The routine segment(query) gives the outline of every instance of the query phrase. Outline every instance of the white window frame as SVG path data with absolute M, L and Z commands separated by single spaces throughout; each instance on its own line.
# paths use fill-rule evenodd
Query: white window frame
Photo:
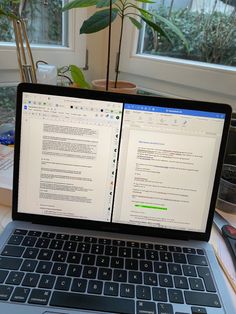
M 43 60 L 50 64 L 58 66 L 68 65 L 71 64 L 75 64 L 81 67 L 85 67 L 86 53 L 86 35 L 79 35 L 79 31 L 82 24 L 84 20 L 87 15 L 87 9 L 81 9 L 79 10 L 72 10 L 68 11 L 68 38 L 68 47 L 57 46 L 49 45 L 36 45 L 32 44 L 31 48 L 35 64 L 39 60 Z M 0 73 L 5 74 L 0 76 L 0 82 L 16 82 L 19 80 L 18 73 L 18 65 L 17 60 L 16 47 L 15 43 L 0 43 Z
M 125 25 L 125 29 L 124 33 L 120 67 L 120 78 L 134 81 L 138 86 L 153 92 L 158 92 L 164 95 L 181 97 L 209 101 L 222 102 L 226 102 L 232 105 L 236 111 L 236 90 L 235 86 L 236 78 L 236 67 L 230 67 L 178 59 L 137 54 L 138 32 L 130 23 Z

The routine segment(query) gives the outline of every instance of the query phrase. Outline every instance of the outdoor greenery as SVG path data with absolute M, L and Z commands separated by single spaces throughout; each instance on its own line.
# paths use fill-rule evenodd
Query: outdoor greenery
M 26 0 L 24 6 L 21 17 L 25 18 L 27 22 L 27 31 L 30 42 L 41 44 L 45 44 L 62 45 L 62 0 L 52 0 L 43 2 L 38 0 Z M 15 14 L 15 16 L 19 16 L 19 0 L 12 1 L 6 0 L 1 0 L 0 7 L 0 41 L 7 42 L 14 42 L 15 40 L 11 20 L 9 16 L 5 16 L 1 15 L 1 10 L 8 13 L 10 12 Z
M 236 11 L 234 10 L 230 15 L 223 12 L 215 11 L 211 13 L 201 12 L 195 12 L 185 9 L 175 11 L 173 10 L 169 16 L 169 9 L 163 6 L 158 12 L 160 14 L 164 17 L 170 19 L 182 32 L 188 41 L 189 47 L 188 53 L 182 43 L 177 37 L 170 34 L 172 45 L 161 35 L 157 36 L 148 26 L 146 29 L 143 53 L 173 57 L 178 58 L 232 66 L 236 66 Z
M 8 86 L 10 87 L 0 87 L 0 126 L 2 123 L 13 122 L 14 122 L 15 117 L 16 91 L 16 87 L 12 86 Z

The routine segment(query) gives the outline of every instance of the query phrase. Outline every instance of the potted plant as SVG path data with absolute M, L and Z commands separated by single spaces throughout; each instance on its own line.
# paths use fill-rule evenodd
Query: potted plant
M 119 86 L 118 76 L 119 74 L 120 59 L 122 48 L 122 43 L 124 27 L 124 22 L 127 18 L 139 31 L 143 26 L 142 22 L 146 23 L 149 27 L 169 40 L 168 31 L 174 32 L 184 43 L 187 49 L 187 43 L 185 38 L 178 28 L 170 21 L 159 15 L 151 13 L 139 6 L 139 3 L 154 3 L 150 0 L 136 0 L 132 1 L 128 0 L 73 0 L 64 6 L 63 11 L 78 8 L 82 8 L 95 6 L 96 12 L 86 20 L 83 23 L 80 29 L 80 34 L 89 34 L 98 32 L 108 27 L 109 27 L 108 45 L 107 68 L 107 73 L 105 83 L 99 80 L 99 83 L 103 83 L 102 89 L 111 90 L 111 85 L 113 91 L 117 91 Z M 118 42 L 117 65 L 115 81 L 110 83 L 109 78 L 110 54 L 111 44 L 111 24 L 118 18 L 120 18 L 120 30 L 118 36 Z M 129 92 L 126 88 L 124 92 Z

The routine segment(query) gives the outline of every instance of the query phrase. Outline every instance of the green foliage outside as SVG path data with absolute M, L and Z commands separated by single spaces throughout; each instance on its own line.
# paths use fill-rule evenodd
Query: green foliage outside
M 10 87 L 0 87 L 0 126 L 2 123 L 13 122 L 14 122 L 15 117 L 16 91 L 16 87 L 8 86 Z
M 189 45 L 189 51 L 186 51 L 182 41 L 175 36 L 169 35 L 171 39 L 172 44 L 162 36 L 158 36 L 148 27 L 146 28 L 143 53 L 158 55 L 191 60 L 231 66 L 236 66 L 236 11 L 235 11 L 229 15 L 222 12 L 205 13 L 193 12 L 186 9 L 184 10 L 173 11 L 169 17 L 170 21 L 176 25 L 184 35 Z M 158 9 L 158 13 L 167 18 L 169 13 L 166 8 L 162 7 L 161 12 Z

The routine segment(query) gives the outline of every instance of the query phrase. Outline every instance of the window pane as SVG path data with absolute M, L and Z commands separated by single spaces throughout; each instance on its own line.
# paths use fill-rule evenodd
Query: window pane
M 28 36 L 31 43 L 39 45 L 49 45 L 68 46 L 68 14 L 66 13 L 62 14 L 62 8 L 66 1 L 60 0 L 52 0 L 48 1 L 36 0 L 32 1 L 26 0 L 22 15 L 26 19 L 27 29 Z M 5 42 L 14 42 L 15 40 L 13 29 L 10 21 L 4 17 L 0 17 L 0 29 L 2 30 L 0 34 L 0 41 Z M 18 5 L 12 6 L 14 5 L 9 4 L 9 0 L 1 0 L 1 6 L 6 9 L 13 9 L 14 12 L 18 12 Z
M 169 34 L 172 44 L 162 36 L 153 31 L 147 25 L 139 34 L 138 53 L 148 54 L 160 56 L 166 56 L 170 57 L 210 63 L 223 65 L 236 66 L 236 0 L 156 0 L 154 4 L 148 4 L 145 8 L 154 13 L 158 14 L 168 19 L 176 25 L 181 30 L 188 42 L 189 46 L 189 51 L 187 51 L 182 42 L 169 30 Z

